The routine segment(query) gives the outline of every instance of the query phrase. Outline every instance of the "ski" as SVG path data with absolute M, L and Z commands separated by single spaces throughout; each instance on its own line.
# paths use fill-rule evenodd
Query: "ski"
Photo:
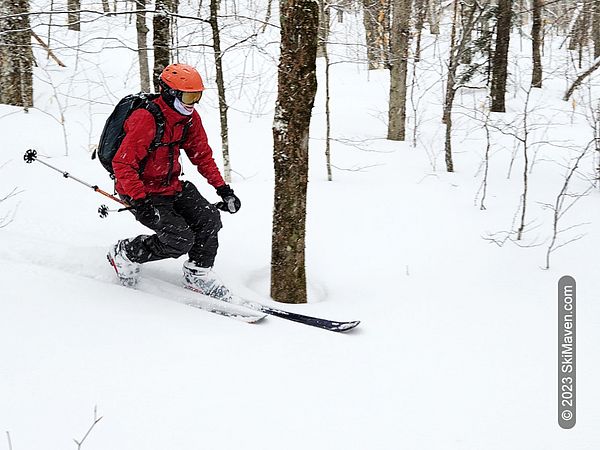
M 231 304 L 236 304 L 258 312 L 270 315 L 284 319 L 334 332 L 343 332 L 351 330 L 360 324 L 360 321 L 336 321 L 320 318 L 304 315 L 270 307 L 259 303 L 248 300 L 235 295 L 225 301 Z
M 156 279 L 143 279 L 135 285 L 128 286 L 123 284 L 123 286 L 155 296 L 157 296 L 218 315 L 234 319 L 248 323 L 255 323 L 264 319 L 268 314 L 252 310 L 233 303 L 228 303 L 209 297 L 198 292 L 181 287 Z M 107 259 L 116 272 L 115 264 L 108 256 Z M 182 294 L 182 290 L 187 295 Z
M 202 294 L 196 291 L 173 285 L 171 283 L 157 282 L 156 278 L 151 280 L 145 279 L 140 281 L 134 289 L 150 294 L 160 296 L 172 301 L 225 317 L 234 319 L 248 323 L 255 323 L 260 321 L 267 317 L 267 313 L 263 313 L 232 303 L 227 303 Z
M 183 301 L 177 300 L 178 302 L 183 303 L 189 306 L 222 316 L 231 318 L 248 323 L 256 323 L 267 317 L 267 313 L 262 313 L 247 309 L 234 304 L 226 303 L 218 300 L 212 301 L 203 300 L 201 303 L 195 299 L 188 301 Z M 194 294 L 202 295 L 196 292 L 195 291 Z

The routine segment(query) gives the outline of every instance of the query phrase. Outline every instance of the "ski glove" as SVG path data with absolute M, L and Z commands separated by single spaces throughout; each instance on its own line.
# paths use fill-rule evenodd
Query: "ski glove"
M 132 205 L 136 212 L 135 215 L 136 219 L 145 225 L 155 225 L 160 219 L 160 215 L 158 211 L 153 204 L 151 197 L 146 197 L 141 199 L 132 201 Z
M 232 214 L 237 212 L 241 207 L 241 202 L 239 198 L 235 195 L 233 189 L 228 185 L 226 184 L 215 189 L 217 193 L 223 200 L 223 202 L 220 202 L 216 205 L 218 209 L 228 212 Z

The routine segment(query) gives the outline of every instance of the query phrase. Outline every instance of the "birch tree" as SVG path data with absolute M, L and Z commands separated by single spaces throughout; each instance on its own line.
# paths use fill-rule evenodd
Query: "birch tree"
M 274 300 L 290 303 L 305 303 L 307 299 L 305 263 L 305 240 L 306 200 L 308 176 L 308 152 L 310 119 L 317 88 L 316 71 L 316 56 L 318 40 L 318 3 L 310 0 L 280 0 L 281 45 L 278 72 L 278 93 L 273 127 L 275 182 L 272 240 L 271 279 L 271 295 Z
M 370 70 L 378 69 L 382 69 L 386 67 L 389 49 L 389 18 L 390 0 L 363 0 L 363 20 L 365 31 L 367 51 L 368 66 Z
M 32 72 L 34 61 L 31 45 L 32 35 L 29 19 L 29 0 L 0 0 L 0 103 L 28 108 L 33 106 L 33 79 Z
M 153 77 L 155 89 L 158 93 L 159 90 L 158 81 L 163 69 L 170 64 L 170 39 L 171 17 L 169 14 L 173 9 L 173 0 L 156 0 L 156 12 L 153 18 L 153 35 L 154 57 Z

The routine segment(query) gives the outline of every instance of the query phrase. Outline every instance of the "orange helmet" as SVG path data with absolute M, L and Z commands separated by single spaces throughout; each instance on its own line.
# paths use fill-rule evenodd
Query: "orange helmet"
M 168 87 L 177 91 L 186 92 L 199 92 L 204 90 L 203 80 L 197 70 L 191 66 L 184 64 L 169 64 L 162 72 L 160 78 Z

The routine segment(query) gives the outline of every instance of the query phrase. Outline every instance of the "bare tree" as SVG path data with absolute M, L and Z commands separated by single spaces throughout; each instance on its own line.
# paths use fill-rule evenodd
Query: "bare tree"
M 553 214 L 552 235 L 549 245 L 546 252 L 546 269 L 550 269 L 550 262 L 551 254 L 558 249 L 583 237 L 583 235 L 578 235 L 563 242 L 559 242 L 560 235 L 567 231 L 573 230 L 576 226 L 567 227 L 563 229 L 559 228 L 559 222 L 570 208 L 580 199 L 589 193 L 593 186 L 590 186 L 583 194 L 574 194 L 569 192 L 570 182 L 577 170 L 581 161 L 584 157 L 591 146 L 591 142 L 580 154 L 576 159 L 574 163 L 568 170 L 561 189 L 556 198 L 554 204 L 550 204 L 542 205 L 552 210 Z
M 542 36 L 542 31 L 543 19 L 542 15 L 544 0 L 532 0 L 532 13 L 533 19 L 531 35 L 532 33 L 532 47 L 533 63 L 532 80 L 531 85 L 535 88 L 541 88 L 543 75 L 541 56 Z
M 390 87 L 388 121 L 388 131 L 387 138 L 391 140 L 404 141 L 406 132 L 406 107 L 407 85 L 408 55 L 410 36 L 410 21 L 412 0 L 394 0 L 393 16 L 391 33 L 390 72 Z
M 445 156 L 446 168 L 449 173 L 454 171 L 452 151 L 452 110 L 457 90 L 462 86 L 462 80 L 458 74 L 459 62 L 470 40 L 470 34 L 484 11 L 477 3 L 469 11 L 469 17 L 465 20 L 461 21 L 462 27 L 459 27 L 458 16 L 458 0 L 454 0 L 453 5 L 453 15 L 450 42 L 447 79 L 443 114 L 442 121 L 446 126 L 445 135 Z M 460 39 L 458 36 L 460 30 Z
M 363 0 L 363 17 L 366 39 L 368 66 L 370 70 L 377 69 L 381 69 L 386 68 L 389 50 L 390 20 L 390 0 Z
M 163 69 L 171 62 L 170 53 L 170 42 L 171 14 L 173 7 L 173 0 L 156 0 L 156 12 L 153 18 L 153 35 L 154 57 L 153 79 L 155 89 L 158 93 L 159 89 L 158 80 Z
M 416 42 L 415 47 L 414 62 L 416 63 L 420 61 L 421 54 L 421 50 L 422 32 L 427 13 L 427 7 L 426 0 L 414 0 L 414 5 L 413 7 L 415 15 L 415 20 Z
M 600 2 L 595 1 L 593 5 L 593 10 L 592 33 L 592 38 L 594 45 L 594 58 L 596 59 L 600 57 Z
M 428 14 L 428 19 L 430 27 L 430 33 L 435 35 L 440 34 L 440 25 L 442 14 L 442 4 L 441 0 L 428 0 L 428 6 L 429 6 L 427 10 Z
M 67 19 L 68 29 L 75 31 L 80 31 L 80 25 L 81 21 L 80 20 L 81 0 L 67 0 L 67 4 L 68 12 Z
M 93 421 L 91 425 L 88 429 L 84 436 L 79 440 L 75 439 L 73 439 L 75 443 L 77 446 L 77 450 L 81 450 L 83 447 L 83 445 L 87 438 L 88 438 L 95 427 L 102 419 L 103 418 L 102 416 L 98 417 L 97 412 L 97 407 L 95 407 L 94 410 L 94 416 Z
M 146 16 L 145 12 L 146 6 L 146 0 L 136 0 L 136 23 L 138 52 L 138 60 L 139 66 L 141 91 L 146 92 L 150 92 L 150 83 L 149 70 L 148 57 L 147 40 L 148 28 L 146 24 Z
M 320 55 L 324 58 L 325 66 L 325 106 L 326 128 L 325 147 L 326 167 L 327 177 L 328 181 L 332 181 L 331 146 L 331 111 L 330 102 L 331 98 L 330 93 L 330 71 L 331 65 L 327 43 L 327 38 L 324 41 L 322 33 L 319 34 L 319 41 Z M 329 34 L 329 21 L 330 19 L 329 8 L 326 8 L 328 12 L 326 16 L 327 22 L 327 37 Z M 325 7 L 324 0 L 320 1 L 321 14 Z M 323 25 L 321 22 L 320 29 L 322 29 Z M 321 15 L 321 21 L 323 16 Z
M 305 261 L 305 241 L 306 199 L 308 176 L 308 148 L 311 113 L 317 88 L 316 71 L 316 55 L 318 40 L 318 4 L 310 0 L 280 0 L 281 48 L 278 72 L 278 92 L 273 129 L 275 181 L 271 265 L 271 297 L 278 301 L 293 303 L 305 303 L 307 299 Z
M 568 89 L 563 97 L 563 101 L 568 101 L 571 96 L 575 90 L 579 87 L 584 80 L 600 67 L 600 56 L 590 68 L 580 75 L 577 78 L 571 85 Z
M 318 42 L 317 57 L 325 57 L 326 49 L 326 45 L 329 35 L 330 8 L 328 2 L 325 0 L 318 0 L 319 8 L 319 31 Z
M 15 212 L 14 208 L 5 213 L 0 213 L 0 229 L 5 227 L 12 222 L 14 217 Z M 19 194 L 20 192 L 17 188 L 13 188 L 9 193 L 4 195 L 5 196 L 0 197 L 0 204 Z
M 447 82 L 446 87 L 444 108 L 442 120 L 446 126 L 445 141 L 445 156 L 446 168 L 448 172 L 453 172 L 454 170 L 451 144 L 452 122 L 452 109 L 456 92 L 456 76 L 458 65 L 459 55 L 461 51 L 460 46 L 456 44 L 458 5 L 458 0 L 454 0 L 453 15 L 450 42 Z
M 229 151 L 228 132 L 228 117 L 227 119 L 228 105 L 226 100 L 224 74 L 222 62 L 223 54 L 221 50 L 220 35 L 218 20 L 218 10 L 219 0 L 210 0 L 210 17 L 209 21 L 212 29 L 213 45 L 213 49 L 215 61 L 217 90 L 218 89 L 220 118 L 221 139 L 224 168 L 224 178 L 227 183 L 231 183 L 231 167 Z
M 33 77 L 32 72 L 34 61 L 31 45 L 32 36 L 29 18 L 29 0 L 0 0 L 0 103 L 28 108 L 33 106 Z
M 498 0 L 498 10 L 496 41 L 492 68 L 491 103 L 491 112 L 505 112 L 505 99 L 508 70 L 508 56 L 510 40 L 512 9 L 512 0 Z

